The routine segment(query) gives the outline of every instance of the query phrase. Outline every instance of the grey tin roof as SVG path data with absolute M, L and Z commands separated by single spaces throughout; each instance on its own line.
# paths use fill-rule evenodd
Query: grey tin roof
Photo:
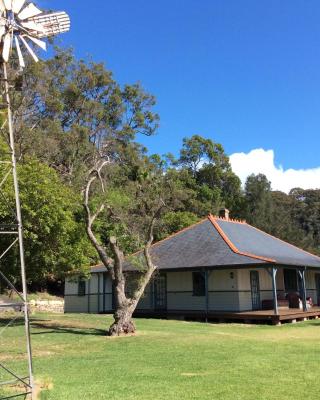
M 233 222 L 229 222 L 225 220 L 215 219 L 217 224 L 218 224 L 228 238 L 239 251 L 253 254 L 258 256 L 272 259 L 276 264 L 297 266 L 320 267 L 320 258 L 288 243 L 281 240 L 245 223 Z
M 169 269 L 173 270 L 198 268 L 203 267 L 239 267 L 275 264 L 293 266 L 320 267 L 320 257 L 315 256 L 257 229 L 252 226 L 240 221 L 227 220 L 211 216 L 204 220 L 185 229 L 153 245 L 151 251 L 154 263 L 161 269 Z M 100 265 L 92 268 L 92 272 L 101 272 L 106 270 Z M 129 263 L 126 268 L 131 269 Z
M 161 269 L 176 269 L 201 267 L 224 266 L 264 263 L 263 261 L 237 254 L 233 252 L 212 224 L 210 220 L 208 219 L 203 221 L 177 233 L 168 238 L 153 245 L 151 252 L 154 263 Z

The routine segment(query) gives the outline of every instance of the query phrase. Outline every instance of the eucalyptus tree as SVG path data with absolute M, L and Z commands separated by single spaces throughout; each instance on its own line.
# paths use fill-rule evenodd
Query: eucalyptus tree
M 245 185 L 245 196 L 246 206 L 245 217 L 248 222 L 263 230 L 269 231 L 272 224 L 272 207 L 271 184 L 265 175 L 261 174 L 256 175 L 252 174 L 247 179 Z
M 121 164 L 123 159 L 139 160 L 143 153 L 142 147 L 134 143 L 137 135 L 152 135 L 157 128 L 159 117 L 153 110 L 155 98 L 143 90 L 140 84 L 121 85 L 113 79 L 112 73 L 101 63 L 76 59 L 71 51 L 56 48 L 54 56 L 48 60 L 28 65 L 21 79 L 17 75 L 11 88 L 12 92 L 16 140 L 21 163 L 26 162 L 29 157 L 34 157 L 42 164 L 54 169 L 60 176 L 65 185 L 69 185 L 73 193 L 82 189 L 88 175 L 102 162 L 104 166 L 106 156 L 114 164 Z M 134 165 L 130 173 L 135 174 Z
M 108 154 L 104 154 L 90 171 L 84 191 L 84 206 L 86 213 L 87 234 L 100 257 L 101 261 L 108 271 L 113 283 L 115 299 L 115 305 L 114 322 L 108 331 L 109 335 L 116 335 L 127 334 L 135 332 L 135 326 L 132 319 L 132 315 L 146 287 L 157 269 L 156 262 L 152 257 L 151 248 L 154 238 L 154 231 L 158 220 L 164 211 L 177 201 L 177 195 L 166 175 L 152 166 L 145 157 L 133 166 L 124 153 L 120 163 L 114 157 L 114 150 Z M 141 250 L 135 257 L 129 255 L 136 250 Z
M 165 187 L 162 186 L 163 174 L 150 167 L 141 173 L 141 163 L 152 164 L 148 162 L 142 147 L 135 143 L 138 134 L 151 136 L 157 129 L 159 117 L 154 111 L 155 98 L 149 94 L 138 84 L 120 86 L 114 79 L 111 72 L 102 64 L 91 62 L 77 61 L 71 52 L 57 49 L 55 56 L 45 62 L 30 66 L 25 73 L 22 92 L 15 92 L 14 102 L 18 141 L 22 158 L 31 154 L 57 171 L 66 183 L 79 190 L 83 187 L 83 199 L 87 235 L 101 261 L 109 271 L 115 286 L 117 308 L 115 314 L 115 323 L 110 330 L 111 334 L 129 333 L 135 330 L 131 317 L 135 307 L 155 269 L 149 251 L 153 238 L 153 231 L 158 217 L 164 207 Z M 145 263 L 145 272 L 140 274 L 136 289 L 129 299 L 125 291 L 126 281 L 123 269 L 124 253 L 140 246 L 144 247 Z
M 184 138 L 180 153 L 180 157 L 176 160 L 172 160 L 173 167 L 178 167 L 180 174 L 180 178 L 184 181 L 186 186 L 193 191 L 195 195 L 190 197 L 189 204 L 187 210 L 201 216 L 211 213 L 216 213 L 222 206 L 226 206 L 232 211 L 238 207 L 238 200 L 241 196 L 241 183 L 239 178 L 233 173 L 229 159 L 222 145 L 199 135 L 195 135 L 189 138 Z
M 98 150 L 112 142 L 116 142 L 123 145 L 135 139 L 137 134 L 152 135 L 158 126 L 158 115 L 152 111 L 155 101 L 154 97 L 145 92 L 139 84 L 126 85 L 122 86 L 114 80 L 112 72 L 106 69 L 104 64 L 91 61 L 77 60 L 71 50 L 56 49 L 54 56 L 48 60 L 29 65 L 24 72 L 20 91 L 13 87 L 13 103 L 17 143 L 22 157 L 26 154 L 35 156 L 40 160 L 55 168 L 67 183 L 80 186 L 84 177 L 93 164 Z

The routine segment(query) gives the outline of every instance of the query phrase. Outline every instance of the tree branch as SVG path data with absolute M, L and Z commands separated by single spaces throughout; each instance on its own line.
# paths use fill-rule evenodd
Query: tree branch
M 89 238 L 99 255 L 101 260 L 109 272 L 113 275 L 113 260 L 108 256 L 104 246 L 102 246 L 97 238 L 94 233 L 92 229 L 93 224 L 98 216 L 102 213 L 105 208 L 105 204 L 103 203 L 97 208 L 96 212 L 92 212 L 89 204 L 90 196 L 91 189 L 94 182 L 99 179 L 102 188 L 103 194 L 105 191 L 105 189 L 101 175 L 101 171 L 105 166 L 110 164 L 111 162 L 110 158 L 108 158 L 98 162 L 94 168 L 89 172 L 89 177 L 86 184 L 84 191 L 84 203 L 83 203 L 86 215 L 86 227 L 87 233 Z
M 144 275 L 137 289 L 134 293 L 132 297 L 132 301 L 138 301 L 142 295 L 154 272 L 158 267 L 153 263 L 152 258 L 150 251 L 154 238 L 154 230 L 155 224 L 162 210 L 165 206 L 165 202 L 161 199 L 159 205 L 157 209 L 154 213 L 151 219 L 148 229 L 148 235 L 143 252 L 147 267 L 147 270 Z

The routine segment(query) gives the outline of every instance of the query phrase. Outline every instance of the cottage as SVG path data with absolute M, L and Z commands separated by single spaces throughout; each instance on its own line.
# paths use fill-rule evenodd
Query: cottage
M 291 321 L 320 316 L 320 262 L 320 258 L 268 234 L 244 222 L 229 219 L 227 209 L 223 218 L 211 216 L 153 245 L 151 252 L 158 269 L 154 278 L 147 288 L 137 308 L 136 315 L 156 316 L 168 317 L 169 316 L 213 319 L 244 320 L 269 320 L 277 325 L 286 319 Z M 100 265 L 91 268 L 91 278 L 86 281 L 67 280 L 65 290 L 65 312 L 104 313 L 111 313 L 113 309 L 112 283 L 105 268 Z

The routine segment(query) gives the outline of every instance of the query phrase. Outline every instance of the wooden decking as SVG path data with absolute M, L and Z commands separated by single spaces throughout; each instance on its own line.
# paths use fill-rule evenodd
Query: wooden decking
M 312 307 L 307 311 L 291 308 L 280 308 L 278 314 L 274 314 L 274 310 L 241 311 L 243 312 L 210 311 L 206 313 L 202 311 L 186 310 L 155 311 L 153 312 L 140 310 L 136 311 L 135 316 L 139 317 L 177 318 L 178 319 L 205 319 L 209 321 L 234 322 L 238 321 L 249 323 L 265 323 L 267 322 L 275 325 L 279 325 L 283 322 L 292 322 L 303 321 L 307 319 L 315 319 L 320 318 L 320 307 Z
M 306 311 L 298 309 L 286 308 L 279 309 L 278 314 L 274 314 L 274 310 L 265 310 L 249 311 L 234 313 L 224 313 L 226 319 L 243 320 L 249 322 L 254 321 L 258 322 L 261 321 L 269 321 L 274 324 L 278 324 L 282 322 L 294 322 L 303 320 L 311 318 L 320 318 L 320 307 L 314 307 Z M 219 314 L 213 313 L 216 318 Z

